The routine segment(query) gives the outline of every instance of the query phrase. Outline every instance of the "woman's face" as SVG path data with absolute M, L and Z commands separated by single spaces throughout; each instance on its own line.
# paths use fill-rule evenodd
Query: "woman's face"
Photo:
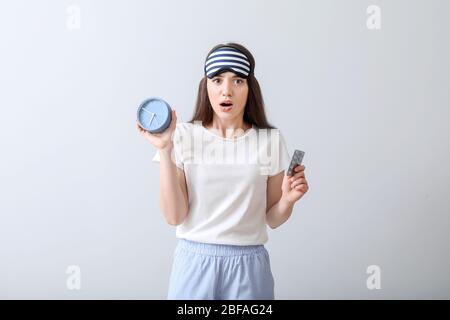
M 207 90 L 209 98 L 214 111 L 218 117 L 225 119 L 238 119 L 239 117 L 243 117 L 245 107 L 248 95 L 248 84 L 246 79 L 240 77 L 234 73 L 227 71 L 216 76 L 211 79 L 207 78 Z M 225 102 L 230 102 L 231 106 L 229 107 L 221 105 Z

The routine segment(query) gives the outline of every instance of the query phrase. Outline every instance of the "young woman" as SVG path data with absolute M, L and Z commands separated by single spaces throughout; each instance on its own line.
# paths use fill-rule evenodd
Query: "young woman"
M 175 252 L 169 286 L 168 299 L 274 299 L 274 284 L 268 252 L 264 246 L 268 239 L 266 224 L 274 229 L 284 223 L 290 216 L 294 205 L 308 190 L 304 165 L 296 167 L 292 177 L 285 175 L 290 159 L 284 139 L 279 130 L 267 123 L 263 100 L 259 85 L 254 75 L 255 63 L 253 56 L 244 46 L 234 43 L 216 45 L 207 55 L 204 69 L 205 75 L 200 82 L 196 107 L 192 121 L 177 124 L 176 110 L 172 110 L 172 123 L 163 133 L 151 134 L 137 125 L 139 132 L 158 149 L 152 161 L 160 161 L 160 208 L 169 224 L 177 226 L 176 234 L 178 242 Z

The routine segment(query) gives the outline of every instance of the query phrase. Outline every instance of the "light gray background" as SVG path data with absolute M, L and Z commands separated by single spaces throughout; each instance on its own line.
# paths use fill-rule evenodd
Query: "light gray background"
M 192 115 L 205 55 L 216 44 L 234 40 L 247 46 L 256 57 L 256 72 L 265 100 L 269 120 L 283 131 L 291 154 L 297 148 L 306 151 L 304 160 L 310 190 L 296 205 L 288 222 L 270 233 L 268 242 L 277 299 L 347 299 L 450 298 L 449 201 L 450 156 L 449 31 L 449 1 L 231 1 L 32 1 L 2 2 L 0 13 L 0 153 L 0 298 L 13 299 L 165 299 L 176 238 L 175 228 L 166 224 L 159 209 L 159 165 L 151 162 L 155 149 L 136 132 L 135 121 L 138 104 L 148 96 L 161 96 L 178 110 L 179 121 L 188 121 Z M 373 3 L 381 8 L 381 30 L 368 30 L 366 8 Z M 81 266 L 81 291 L 67 290 L 67 266 Z M 373 264 L 381 267 L 381 290 L 368 290 L 366 268 Z M 81 29 L 68 30 L 66 7 L 73 3 L 81 8 Z

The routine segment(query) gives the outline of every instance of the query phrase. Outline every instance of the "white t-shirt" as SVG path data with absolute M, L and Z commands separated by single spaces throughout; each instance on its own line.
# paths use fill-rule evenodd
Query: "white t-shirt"
M 184 170 L 189 200 L 189 212 L 183 223 L 177 226 L 176 233 L 177 237 L 199 242 L 220 244 L 243 245 L 253 245 L 266 243 L 268 239 L 266 221 L 265 223 L 267 178 L 273 176 L 288 168 L 290 159 L 286 144 L 279 129 L 260 129 L 255 126 L 236 138 L 225 138 L 203 127 L 199 121 L 194 123 L 177 123 L 173 136 L 174 147 L 172 157 L 178 167 Z M 151 160 L 159 162 L 159 150 Z

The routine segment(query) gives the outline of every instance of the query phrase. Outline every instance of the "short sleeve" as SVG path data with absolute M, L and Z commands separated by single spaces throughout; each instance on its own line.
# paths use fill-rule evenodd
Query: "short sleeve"
M 174 146 L 172 150 L 171 158 L 180 169 L 184 170 L 184 163 L 182 158 L 181 147 L 181 137 L 179 127 L 177 123 L 177 126 L 174 132 L 172 137 Z M 152 159 L 153 162 L 160 162 L 160 158 L 159 151 L 157 149 Z
M 156 152 L 153 158 L 152 157 L 152 161 L 156 162 L 160 162 L 159 150 L 156 150 Z
M 273 129 L 271 135 L 271 164 L 270 169 L 269 176 L 274 176 L 278 174 L 284 170 L 288 169 L 290 161 L 290 155 L 288 151 L 287 145 L 283 135 L 279 129 Z

